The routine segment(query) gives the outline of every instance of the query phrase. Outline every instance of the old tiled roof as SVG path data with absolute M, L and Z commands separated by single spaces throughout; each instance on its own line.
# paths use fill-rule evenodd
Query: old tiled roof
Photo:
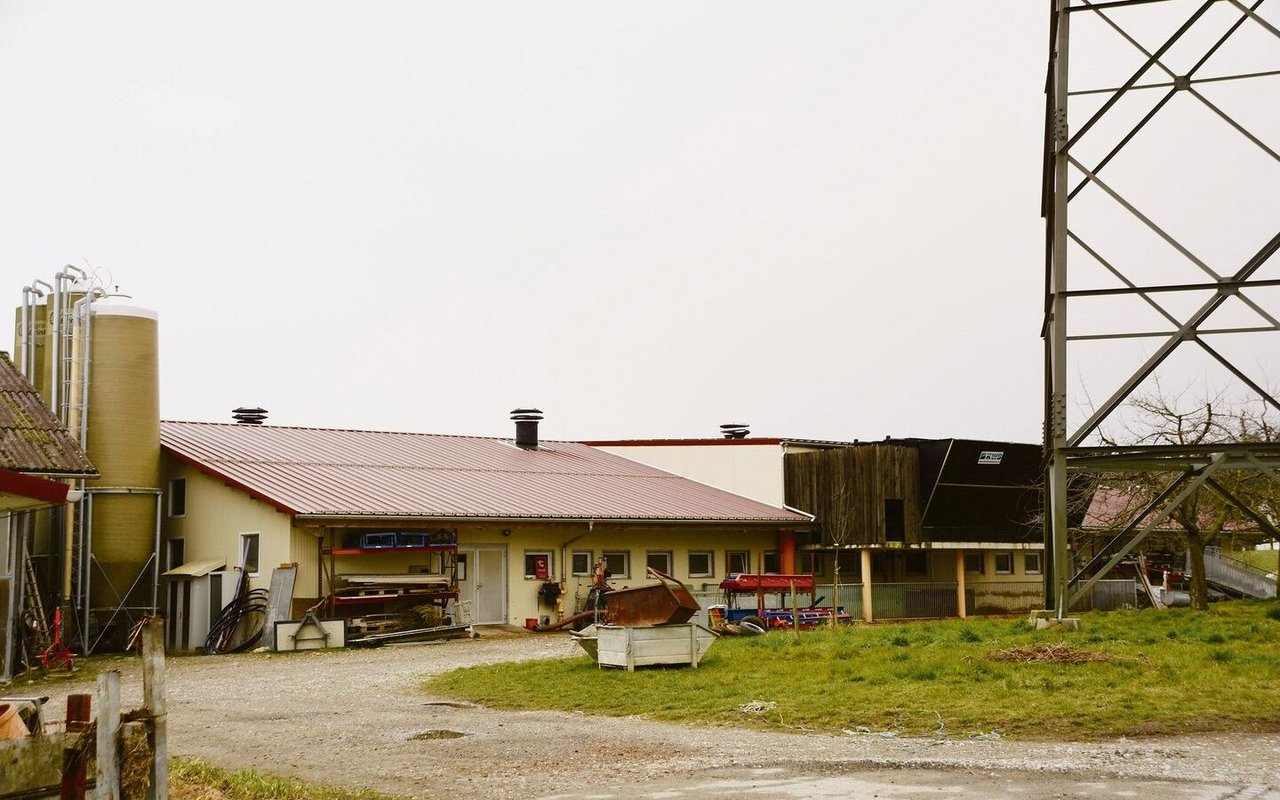
M 168 453 L 291 514 L 324 517 L 344 516 L 458 518 L 768 522 L 807 526 L 809 518 L 690 480 L 579 443 L 546 441 L 535 450 L 524 450 L 503 439 L 475 437 L 210 423 L 161 422 L 162 446 Z
M 0 352 L 0 467 L 22 473 L 53 475 L 94 475 L 96 470 L 67 429 L 61 425 L 35 389 L 18 371 L 7 353 Z

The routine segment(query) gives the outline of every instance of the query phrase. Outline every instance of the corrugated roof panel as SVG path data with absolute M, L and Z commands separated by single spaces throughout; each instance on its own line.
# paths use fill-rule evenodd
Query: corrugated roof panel
M 754 521 L 808 524 L 804 516 L 689 480 L 579 443 L 552 441 L 534 450 L 519 449 L 506 440 L 476 437 L 207 423 L 162 422 L 162 444 L 168 451 L 298 514 L 324 516 L 384 516 Z
M 96 470 L 71 434 L 57 419 L 35 389 L 18 371 L 6 353 L 0 352 L 0 467 L 23 473 L 58 475 L 94 475 Z

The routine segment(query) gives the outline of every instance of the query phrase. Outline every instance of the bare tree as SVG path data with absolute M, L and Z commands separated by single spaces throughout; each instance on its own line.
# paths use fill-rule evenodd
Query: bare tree
M 1192 608 L 1206 610 L 1208 599 L 1205 564 L 1205 547 L 1220 543 L 1225 532 L 1262 529 L 1274 534 L 1280 512 L 1280 484 L 1257 469 L 1221 469 L 1170 509 L 1169 534 L 1177 538 L 1189 554 Z M 1128 420 L 1122 435 L 1101 435 L 1106 445 L 1169 445 L 1188 446 L 1277 441 L 1280 426 L 1271 410 L 1260 402 L 1231 402 L 1221 395 L 1206 399 L 1188 400 L 1188 390 L 1177 393 L 1163 392 L 1157 383 L 1155 391 L 1130 400 Z M 1107 512 L 1111 518 L 1103 521 L 1110 526 L 1121 527 L 1178 477 L 1177 473 L 1142 471 L 1102 475 L 1099 480 L 1125 499 Z

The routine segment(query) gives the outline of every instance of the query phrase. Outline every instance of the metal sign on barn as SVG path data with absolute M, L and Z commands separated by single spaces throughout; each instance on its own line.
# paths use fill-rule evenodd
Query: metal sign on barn
M 1004 455 L 1004 451 L 981 451 L 977 463 L 980 464 L 986 464 L 997 465 L 1001 463 Z

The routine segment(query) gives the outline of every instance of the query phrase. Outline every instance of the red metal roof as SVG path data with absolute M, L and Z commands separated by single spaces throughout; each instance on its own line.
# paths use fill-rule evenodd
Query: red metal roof
M 312 516 L 550 519 L 603 519 L 681 521 L 768 522 L 807 526 L 807 517 L 683 478 L 577 442 L 543 441 L 537 450 L 522 450 L 505 439 L 404 433 L 162 421 L 161 444 L 168 453 L 240 488 L 290 514 Z
M 95 475 L 97 471 L 67 429 L 61 424 L 33 386 L 17 370 L 7 353 L 0 351 L 0 467 L 18 472 L 51 475 Z

